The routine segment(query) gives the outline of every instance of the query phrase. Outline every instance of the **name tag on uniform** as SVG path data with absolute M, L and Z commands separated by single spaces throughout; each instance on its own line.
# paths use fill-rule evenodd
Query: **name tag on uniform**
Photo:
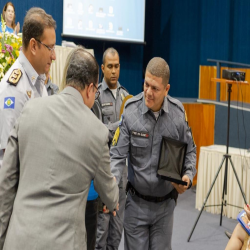
M 132 135 L 140 137 L 148 138 L 149 136 L 150 135 L 146 132 L 141 132 L 131 131 Z
M 113 103 L 111 102 L 107 102 L 109 103 L 102 103 L 102 107 L 109 106 L 113 106 Z

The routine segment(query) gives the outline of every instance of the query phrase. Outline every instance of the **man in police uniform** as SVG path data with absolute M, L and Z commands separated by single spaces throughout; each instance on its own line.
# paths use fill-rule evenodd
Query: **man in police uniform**
M 126 164 L 126 159 L 128 156 L 128 190 L 124 220 L 125 249 L 133 250 L 158 249 L 171 249 L 171 243 L 173 223 L 173 212 L 177 195 L 185 192 L 190 187 L 196 171 L 195 167 L 196 163 L 196 147 L 194 143 L 190 129 L 185 118 L 185 112 L 182 104 L 177 100 L 167 95 L 170 88 L 169 81 L 170 72 L 168 64 L 161 58 L 153 58 L 147 65 L 143 92 L 127 101 L 125 105 L 122 119 L 119 124 L 120 134 L 113 141 L 110 153 L 111 157 L 111 171 L 115 176 L 119 184 L 121 178 L 123 169 Z M 187 150 L 185 158 L 184 173 L 182 180 L 188 182 L 187 186 L 180 185 L 164 180 L 157 176 L 158 162 L 162 136 L 169 137 L 187 143 Z
M 45 74 L 49 71 L 52 61 L 56 59 L 55 50 L 56 37 L 55 33 L 56 23 L 50 14 L 49 16 L 43 9 L 37 8 L 31 8 L 27 13 L 24 20 L 23 29 L 23 42 L 22 51 L 16 61 L 5 75 L 0 84 L 0 155 L 4 153 L 10 132 L 20 114 L 25 103 L 29 100 L 37 97 L 48 96 L 44 83 L 46 77 Z M 1 166 L 1 158 L 0 160 L 0 168 Z
M 106 126 L 109 130 L 109 139 L 111 144 L 112 139 L 117 128 L 119 123 L 119 119 L 120 111 L 123 100 L 128 94 L 127 90 L 118 82 L 120 71 L 119 55 L 117 51 L 113 48 L 108 48 L 103 55 L 103 63 L 101 66 L 102 71 L 104 76 L 103 81 L 99 84 L 98 89 L 100 93 L 99 101 L 102 108 L 102 113 L 103 121 Z M 126 197 L 125 190 L 127 179 L 127 168 L 124 168 L 122 180 L 119 186 L 119 210 L 114 218 L 104 204 L 103 211 L 100 211 L 98 217 L 96 245 L 95 249 L 118 249 L 122 235 L 123 227 L 124 210 Z

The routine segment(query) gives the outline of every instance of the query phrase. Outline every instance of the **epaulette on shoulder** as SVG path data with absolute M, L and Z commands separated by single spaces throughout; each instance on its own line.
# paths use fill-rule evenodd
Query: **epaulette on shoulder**
M 10 75 L 7 81 L 8 83 L 12 85 L 17 86 L 17 85 L 21 78 L 23 73 L 22 72 L 20 69 L 14 69 Z
M 177 106 L 184 114 L 185 110 L 182 104 L 179 100 L 176 99 L 171 97 L 172 96 L 167 95 L 167 99 L 176 106 Z
M 139 94 L 135 96 L 134 96 L 128 100 L 126 101 L 125 108 L 131 104 L 132 103 L 134 103 L 142 99 L 143 97 L 143 92 Z

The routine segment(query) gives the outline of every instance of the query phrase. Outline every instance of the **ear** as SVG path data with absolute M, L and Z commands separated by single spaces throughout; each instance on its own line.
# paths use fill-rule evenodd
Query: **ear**
M 104 65 L 102 63 L 101 68 L 101 69 L 104 75 Z
M 89 98 L 91 94 L 91 92 L 93 88 L 93 83 L 90 84 L 85 87 L 87 87 L 86 92 L 87 98 Z
M 170 89 L 170 84 L 167 84 L 166 89 L 165 97 L 166 96 L 167 96 L 168 93 Z
M 38 47 L 36 40 L 33 38 L 31 39 L 30 39 L 29 43 L 29 47 L 32 54 L 35 55 L 37 51 Z

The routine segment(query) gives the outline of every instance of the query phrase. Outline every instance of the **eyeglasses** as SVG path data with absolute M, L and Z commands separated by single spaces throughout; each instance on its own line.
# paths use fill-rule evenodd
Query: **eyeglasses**
M 36 39 L 35 40 L 46 47 L 51 53 L 55 52 L 55 46 L 52 47 L 54 48 L 52 48 L 45 44 L 40 41 L 41 40 Z
M 100 91 L 98 89 L 95 85 L 94 83 L 93 85 L 96 89 L 97 90 L 95 94 L 95 100 L 98 99 L 99 95 L 100 95 Z

